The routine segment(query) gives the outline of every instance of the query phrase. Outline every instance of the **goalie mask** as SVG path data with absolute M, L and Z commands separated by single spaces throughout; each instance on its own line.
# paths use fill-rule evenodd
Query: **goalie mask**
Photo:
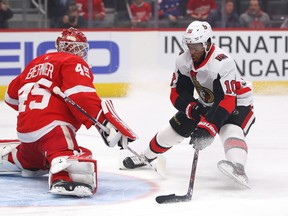
M 206 55 L 207 57 L 207 54 L 210 50 L 211 49 L 207 50 L 207 42 L 209 39 L 212 40 L 212 29 L 209 23 L 204 21 L 193 21 L 187 28 L 183 36 L 182 41 L 183 47 L 186 51 L 187 47 L 187 44 L 198 44 L 202 45 L 205 50 Z
M 61 34 L 60 34 L 56 40 L 56 48 L 58 52 L 65 52 L 73 54 L 82 57 L 87 63 L 88 59 L 88 55 L 89 47 L 86 36 L 80 31 L 72 27 L 68 28 L 70 29 L 64 29 Z

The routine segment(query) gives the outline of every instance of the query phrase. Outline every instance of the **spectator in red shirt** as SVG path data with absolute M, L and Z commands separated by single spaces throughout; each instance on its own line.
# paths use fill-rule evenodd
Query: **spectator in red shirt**
M 216 0 L 188 0 L 186 13 L 187 11 L 187 16 L 193 18 L 191 19 L 196 20 L 205 21 L 206 20 L 210 12 L 217 9 L 217 5 L 215 1 Z
M 151 7 L 151 5 L 143 0 L 134 0 L 134 3 L 130 5 L 131 17 L 131 24 L 132 28 L 139 27 L 147 27 L 148 23 L 148 22 L 152 16 Z
M 105 11 L 103 0 L 93 0 L 93 20 L 95 21 L 100 20 L 104 20 L 106 14 Z M 85 0 L 76 0 L 76 2 L 80 12 L 80 16 L 81 15 L 88 21 L 89 1 Z

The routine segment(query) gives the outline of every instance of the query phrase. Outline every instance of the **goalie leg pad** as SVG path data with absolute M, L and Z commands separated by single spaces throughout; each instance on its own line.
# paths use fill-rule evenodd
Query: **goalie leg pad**
M 81 189 L 80 192 L 74 191 L 67 192 L 67 191 L 63 193 L 59 192 L 59 194 L 66 195 L 86 196 L 87 193 L 84 191 L 85 195 L 81 194 L 82 188 L 83 190 L 83 185 L 88 185 L 91 190 L 91 195 L 95 194 L 97 190 L 97 164 L 96 160 L 92 159 L 90 155 L 81 154 L 79 155 L 69 156 L 65 156 L 57 157 L 52 160 L 51 167 L 49 175 L 49 189 L 56 182 L 51 182 L 52 176 L 54 174 L 63 171 L 68 172 L 69 176 L 73 183 L 73 187 L 77 190 Z M 82 150 L 85 148 L 81 148 Z M 72 183 L 67 183 L 70 184 Z
M 20 163 L 17 165 L 14 163 L 10 162 L 8 158 L 10 154 L 14 160 L 14 161 L 18 161 L 16 157 L 17 150 L 16 148 L 21 142 L 18 140 L 0 140 L 0 173 L 19 172 L 23 169 Z
M 17 146 L 21 144 L 22 143 L 18 140 L 0 140 L 0 173 L 3 174 L 22 173 L 20 174 L 24 177 L 36 177 L 44 175 L 48 173 L 48 171 L 46 170 L 28 170 L 23 168 L 17 157 L 17 153 L 18 151 Z

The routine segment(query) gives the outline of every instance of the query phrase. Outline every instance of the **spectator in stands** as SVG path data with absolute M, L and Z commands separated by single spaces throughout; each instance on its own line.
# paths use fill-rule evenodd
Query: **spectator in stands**
M 287 16 L 281 25 L 280 28 L 288 28 L 288 18 Z
M 10 8 L 6 0 L 0 0 L 0 28 L 3 29 L 8 29 L 9 27 L 8 21 L 7 20 L 11 19 L 13 16 L 13 12 Z
M 89 11 L 90 11 L 89 1 L 85 0 L 76 0 L 77 5 L 80 12 L 80 15 L 82 15 L 88 23 L 88 27 L 107 28 L 115 27 L 114 26 L 114 16 L 106 16 L 106 12 L 105 7 L 103 0 L 93 0 L 92 3 L 93 9 L 91 9 L 92 13 L 91 17 L 92 19 L 92 23 L 90 23 Z M 122 1 L 124 0 L 120 0 Z
M 270 27 L 270 18 L 268 14 L 263 11 L 262 10 L 261 8 L 258 0 L 250 0 L 249 5 L 249 6 L 246 12 L 242 13 L 240 16 L 240 23 L 241 27 L 252 28 L 261 28 Z
M 216 0 L 188 0 L 187 6 L 187 10 L 186 12 L 188 17 L 192 18 L 192 20 L 195 20 L 206 21 L 207 18 L 210 13 L 214 10 L 214 11 L 217 10 L 217 5 L 215 1 Z
M 115 9 L 117 11 L 116 16 L 116 22 L 126 21 L 130 21 L 129 15 L 128 14 L 127 5 L 125 0 L 103 0 L 105 6 L 106 8 L 106 5 L 111 8 L 111 7 Z
M 92 19 L 95 21 L 104 20 L 106 14 L 105 11 L 103 0 L 93 0 L 93 4 Z M 77 5 L 81 15 L 87 20 L 88 20 L 89 16 L 88 11 L 89 13 L 89 1 L 85 0 L 76 0 Z
M 76 4 L 73 4 L 69 5 L 69 6 L 66 14 L 58 20 L 57 24 L 57 28 L 67 28 L 71 27 L 78 28 L 87 28 L 87 22 L 84 18 L 84 17 L 79 15 L 79 12 L 77 7 Z
M 116 10 L 116 2 L 118 1 L 114 0 L 103 0 L 103 2 L 105 6 L 106 7 L 111 8 L 115 8 Z M 126 2 L 124 1 L 123 1 L 124 3 Z
M 66 14 L 68 10 L 70 5 L 75 4 L 75 0 L 49 0 L 48 3 L 48 17 L 50 20 L 50 27 L 53 28 L 58 28 L 59 22 Z
M 160 23 L 160 27 L 173 27 L 178 27 L 179 23 L 178 21 L 183 19 L 183 16 L 181 8 L 181 4 L 182 0 L 159 0 L 159 9 L 158 13 L 159 19 L 161 23 Z M 163 21 L 165 22 L 161 22 L 161 20 Z M 161 25 L 165 24 L 162 26 Z M 166 25 L 167 22 L 167 26 Z
M 240 27 L 239 16 L 235 11 L 234 9 L 235 7 L 235 1 L 233 0 L 225 0 L 225 5 L 224 10 L 222 9 L 212 10 L 208 16 L 207 20 L 210 24 L 212 28 L 217 28 L 221 27 L 228 28 L 236 28 Z
M 147 27 L 150 20 L 152 16 L 151 7 L 150 3 L 147 2 L 143 0 L 134 0 L 134 4 L 133 2 L 130 6 L 130 10 L 131 14 L 130 13 L 131 22 L 131 26 L 132 28 L 139 27 Z

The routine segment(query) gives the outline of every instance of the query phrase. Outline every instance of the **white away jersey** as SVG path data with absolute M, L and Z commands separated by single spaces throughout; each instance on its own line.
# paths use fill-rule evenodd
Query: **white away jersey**
M 179 71 L 181 74 L 190 78 L 199 96 L 198 100 L 202 103 L 207 106 L 212 106 L 214 101 L 217 96 L 219 89 L 216 88 L 214 80 L 219 79 L 220 87 L 223 91 L 224 95 L 223 103 L 221 104 L 225 109 L 229 111 L 229 104 L 225 104 L 225 98 L 236 97 L 236 106 L 248 106 L 253 103 L 252 98 L 252 84 L 246 81 L 241 78 L 237 71 L 236 65 L 234 61 L 229 54 L 220 48 L 214 45 L 212 45 L 211 49 L 206 58 L 201 64 L 198 68 L 194 66 L 189 50 L 187 50 L 177 58 L 176 63 L 176 68 L 175 72 Z

